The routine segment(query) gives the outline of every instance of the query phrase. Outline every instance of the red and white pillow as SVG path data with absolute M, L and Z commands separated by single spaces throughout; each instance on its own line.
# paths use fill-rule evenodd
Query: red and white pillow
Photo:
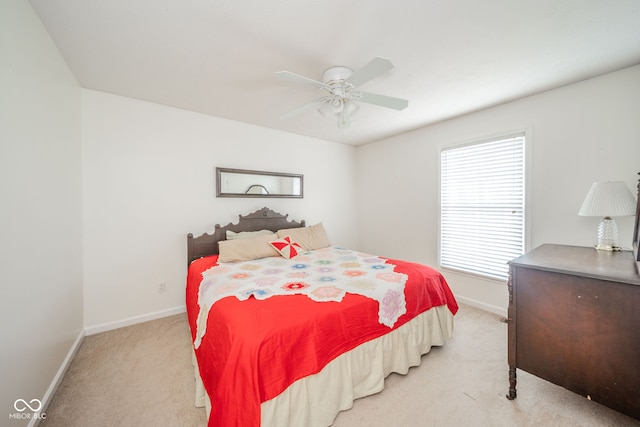
M 304 250 L 301 245 L 293 241 L 290 236 L 286 236 L 282 238 L 274 241 L 268 242 L 272 247 L 286 259 L 290 259 L 305 251 Z

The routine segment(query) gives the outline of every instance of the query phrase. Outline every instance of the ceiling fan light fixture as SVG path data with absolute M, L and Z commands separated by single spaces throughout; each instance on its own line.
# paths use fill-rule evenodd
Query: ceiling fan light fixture
M 359 110 L 359 106 L 351 100 L 345 99 L 343 100 L 344 106 L 342 111 L 337 118 L 337 122 L 338 128 L 344 128 L 349 126 L 351 117 Z
M 334 119 L 342 110 L 342 104 L 335 105 L 335 100 L 327 100 L 320 105 L 316 110 L 327 119 Z
M 353 101 L 349 99 L 345 99 L 344 102 L 344 107 L 343 109 L 346 114 L 350 117 L 357 113 L 360 107 Z
M 359 110 L 359 106 L 354 102 L 347 98 L 335 98 L 325 102 L 316 110 L 328 120 L 334 120 L 337 124 L 338 128 L 344 128 L 349 126 L 351 116 Z

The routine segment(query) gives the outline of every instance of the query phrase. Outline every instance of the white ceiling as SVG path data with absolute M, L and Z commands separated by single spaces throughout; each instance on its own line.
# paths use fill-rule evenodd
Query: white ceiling
M 318 0 L 30 0 L 34 8 L 82 87 L 116 94 L 308 136 L 355 145 L 359 145 L 501 103 L 640 63 L 640 0 L 632 0 Z M 390 59 L 396 67 L 362 86 L 361 90 L 408 99 L 409 107 L 401 112 L 363 103 L 348 129 L 339 129 L 313 109 L 285 121 L 278 117 L 320 96 L 316 87 L 276 78 L 275 71 L 286 70 L 321 81 L 323 70 L 340 64 L 357 70 L 378 55 Z

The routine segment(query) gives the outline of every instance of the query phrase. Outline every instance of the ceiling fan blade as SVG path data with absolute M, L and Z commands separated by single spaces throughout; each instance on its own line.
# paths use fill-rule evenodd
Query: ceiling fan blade
M 279 77 L 283 79 L 299 83 L 303 83 L 310 84 L 320 87 L 325 87 L 325 84 L 307 77 L 300 75 L 287 71 L 277 71 L 276 74 Z
M 295 109 L 291 111 L 280 116 L 280 119 L 284 120 L 288 119 L 309 109 L 317 106 L 327 101 L 329 97 L 324 97 L 318 98 Z
M 365 83 L 387 71 L 391 70 L 394 66 L 387 58 L 376 57 L 360 69 L 354 72 L 346 81 L 356 87 L 357 87 Z
M 353 99 L 363 102 L 397 110 L 402 110 L 408 106 L 408 100 L 377 94 L 370 93 L 364 92 L 357 92 Z

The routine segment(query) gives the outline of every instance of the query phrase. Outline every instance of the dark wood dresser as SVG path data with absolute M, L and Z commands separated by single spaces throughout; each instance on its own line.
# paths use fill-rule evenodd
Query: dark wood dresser
M 634 418 L 640 419 L 640 276 L 632 251 L 602 252 L 593 248 L 546 244 L 510 262 L 508 328 L 509 399 L 516 399 L 516 372 L 517 368 L 554 383 Z

